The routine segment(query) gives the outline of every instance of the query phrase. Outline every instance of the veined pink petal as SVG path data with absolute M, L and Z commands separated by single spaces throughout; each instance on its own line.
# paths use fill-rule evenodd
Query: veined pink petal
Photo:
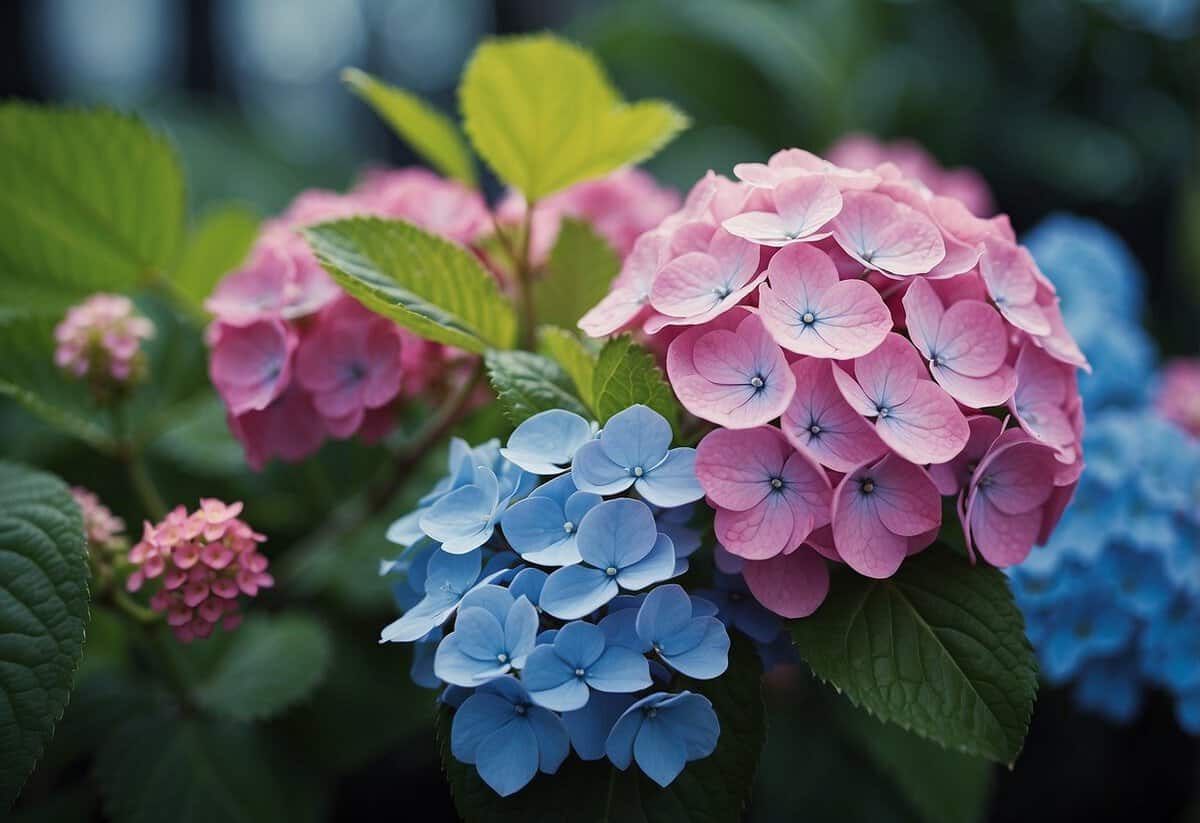
M 796 380 L 796 391 L 782 419 L 782 429 L 789 442 L 798 449 L 807 453 L 827 468 L 844 472 L 883 455 L 887 447 L 878 437 L 873 428 L 844 398 L 835 381 L 830 363 L 816 358 L 803 358 L 790 366 Z
M 1076 440 L 1076 432 L 1064 406 L 1075 375 L 1073 368 L 1054 359 L 1030 342 L 1026 342 L 1019 353 L 1015 366 L 1017 385 L 1010 407 L 1022 428 L 1038 440 L 1060 448 L 1067 447 Z
M 925 216 L 908 206 L 876 192 L 854 191 L 843 195 L 843 208 L 830 224 L 834 237 L 845 252 L 868 268 L 899 276 L 927 273 L 945 258 L 945 246 L 937 226 Z
M 285 390 L 291 378 L 291 358 L 296 346 L 296 334 L 280 320 L 274 318 L 255 321 L 244 326 L 230 327 L 223 330 L 214 346 L 209 366 L 210 377 L 233 415 L 264 409 Z
M 650 294 L 650 302 L 655 310 L 673 317 L 689 317 L 706 312 L 718 304 L 733 289 L 727 284 L 726 274 L 716 259 L 705 252 L 690 252 L 674 259 L 663 267 L 654 279 Z
M 715 384 L 740 385 L 748 383 L 756 366 L 755 353 L 748 342 L 733 331 L 715 330 L 702 336 L 697 340 L 693 350 L 693 360 L 696 370 L 701 377 Z
M 767 559 L 782 553 L 798 544 L 792 542 L 795 527 L 793 511 L 781 494 L 771 493 L 751 509 L 744 511 L 737 511 L 721 508 L 717 510 L 714 520 L 714 531 L 717 538 L 730 553 L 748 559 Z
M 1081 368 L 1090 373 L 1091 368 L 1084 354 L 1066 327 L 1057 297 L 1050 296 L 1044 301 L 1039 301 L 1039 306 L 1050 327 L 1050 332 L 1043 336 L 1033 338 L 1033 342 L 1059 361 Z
M 1015 370 L 1007 365 L 1002 365 L 996 372 L 985 377 L 966 377 L 947 367 L 935 366 L 930 369 L 936 382 L 952 397 L 960 403 L 969 407 L 979 409 L 1005 405 L 1012 397 L 1017 384 Z
M 881 409 L 876 419 L 876 430 L 882 440 L 902 457 L 917 464 L 946 462 L 958 454 L 966 443 L 969 435 L 969 429 L 966 419 L 953 399 L 940 387 L 931 381 L 917 381 L 910 396 L 902 402 L 888 407 L 885 415 Z
M 776 210 L 782 219 L 787 233 L 786 239 L 791 240 L 810 236 L 823 226 L 842 209 L 842 197 L 837 188 L 822 175 L 814 175 L 784 182 L 774 188 L 773 195 Z
M 928 272 L 928 277 L 937 279 L 953 277 L 971 270 L 977 265 L 983 250 L 978 241 L 974 243 L 958 238 L 942 224 L 934 209 L 934 200 L 950 199 L 936 196 L 927 190 L 919 189 L 909 181 L 882 182 L 875 190 L 909 206 L 927 217 L 941 230 L 945 251 L 944 259 Z
M 1042 520 L 1042 508 L 1016 515 L 1006 514 L 994 505 L 984 496 L 975 491 L 968 499 L 966 517 L 969 524 L 968 545 L 974 547 L 991 564 L 998 567 L 1005 567 L 1019 564 L 1028 556 L 1041 530 Z
M 787 618 L 800 618 L 812 615 L 829 593 L 829 573 L 827 563 L 816 553 L 801 547 L 797 552 L 765 560 L 746 561 L 743 566 L 743 576 L 750 591 L 761 604 L 773 612 Z
M 887 578 L 896 572 L 907 555 L 907 539 L 888 530 L 880 519 L 877 500 L 872 493 L 862 493 L 859 473 L 852 473 L 843 478 L 834 494 L 832 512 L 832 530 L 837 553 L 856 572 L 872 578 Z
M 871 413 L 876 413 L 880 406 L 894 407 L 909 399 L 918 382 L 928 381 L 928 375 L 918 352 L 908 340 L 896 333 L 890 333 L 879 346 L 866 355 L 854 360 L 854 379 L 875 407 Z
M 635 323 L 646 308 L 649 299 L 648 292 L 634 286 L 617 287 L 611 291 L 579 320 L 578 327 L 586 334 L 592 337 L 603 337 L 621 330 Z
M 1055 453 L 1053 448 L 1040 443 L 1022 433 L 1023 439 L 998 442 L 979 464 L 972 482 L 975 490 L 1004 514 L 1017 515 L 1028 512 L 1045 504 L 1054 490 Z
M 781 477 L 784 485 L 777 491 L 783 495 L 794 515 L 794 532 L 790 546 L 794 547 L 808 538 L 813 529 L 827 525 L 830 521 L 830 510 L 832 491 L 827 475 L 815 460 L 802 452 L 792 452 L 786 461 Z
M 909 537 L 920 535 L 938 527 L 941 522 L 941 501 L 934 483 L 923 469 L 894 455 L 888 455 L 867 470 L 856 470 L 853 474 L 862 478 L 870 478 L 875 487 L 874 492 L 879 517 L 886 528 L 894 534 Z
M 1039 272 L 1033 259 L 1028 250 L 1011 242 L 1000 241 L 991 236 L 984 240 L 985 252 L 980 261 L 980 272 L 991 298 L 1005 318 L 1022 330 L 1036 336 L 1049 334 L 1051 329 L 1047 318 L 1036 302 Z
M 745 511 L 758 504 L 772 489 L 770 478 L 781 476 L 788 456 L 787 445 L 773 427 L 762 426 L 758 428 L 741 430 L 717 429 L 705 436 L 697 447 L 695 465 L 696 475 L 708 498 L 719 507 L 732 510 Z

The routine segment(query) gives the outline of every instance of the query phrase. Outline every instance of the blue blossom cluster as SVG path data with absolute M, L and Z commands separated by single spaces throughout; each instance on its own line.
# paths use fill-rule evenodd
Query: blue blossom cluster
M 692 596 L 673 580 L 689 570 L 689 558 L 701 545 L 700 531 L 690 527 L 693 504 L 704 495 L 694 474 L 694 449 L 671 448 L 672 428 L 660 414 L 637 404 L 613 416 L 603 428 L 563 409 L 543 412 L 521 423 L 503 448 L 494 440 L 474 448 L 457 439 L 451 445 L 449 472 L 419 502 L 417 509 L 393 523 L 387 537 L 405 550 L 382 571 L 399 576 L 394 588 L 404 615 L 381 631 L 381 641 L 414 642 L 413 678 L 424 687 L 443 689 L 441 699 L 454 708 L 450 748 L 456 759 L 475 766 L 482 779 L 503 797 L 520 790 L 539 772 L 554 774 L 572 750 L 585 761 L 606 758 L 622 770 L 634 763 L 660 786 L 670 785 L 689 761 L 709 756 L 716 747 L 720 725 L 709 699 L 686 688 L 688 683 L 719 677 L 728 668 L 729 624 L 766 643 L 779 637 L 779 620 L 749 613 L 735 575 L 722 575 L 710 596 Z

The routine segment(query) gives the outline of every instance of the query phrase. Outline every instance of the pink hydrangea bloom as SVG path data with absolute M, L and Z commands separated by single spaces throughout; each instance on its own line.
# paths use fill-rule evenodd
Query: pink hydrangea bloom
M 1196 437 L 1200 437 L 1200 359 L 1175 358 L 1167 362 L 1161 372 L 1161 384 L 1156 395 L 1156 405 L 1163 416 L 1172 421 Z
M 132 301 L 123 295 L 99 293 L 91 296 L 81 304 L 71 307 L 55 329 L 55 364 L 76 378 L 87 380 L 99 396 L 107 395 L 137 381 L 142 377 L 145 357 L 141 349 L 142 342 L 153 337 L 154 328 L 150 320 L 138 313 Z
M 833 471 L 846 472 L 857 466 L 880 457 L 889 449 L 875 432 L 873 426 L 846 401 L 837 385 L 831 362 L 817 358 L 804 358 L 791 365 L 797 389 L 782 418 L 781 427 L 786 438 L 798 449 L 807 453 L 824 466 Z
M 277 317 L 255 321 L 243 326 L 218 327 L 209 364 L 210 378 L 231 414 L 239 415 L 249 411 L 261 411 L 282 394 L 291 380 L 292 356 L 297 346 L 297 331 Z
M 369 172 L 353 193 L 370 213 L 380 216 L 406 220 L 430 232 L 466 245 L 473 243 L 492 228 L 491 218 L 482 195 L 454 180 L 446 180 L 420 167 L 396 170 L 375 169 Z
M 753 292 L 766 276 L 759 266 L 760 254 L 758 245 L 717 229 L 703 250 L 687 251 L 661 267 L 656 274 L 650 289 L 650 305 L 658 313 L 647 321 L 647 331 L 652 332 L 669 325 L 697 325 L 713 319 L 736 305 Z
M 70 489 L 72 496 L 80 508 L 83 517 L 84 529 L 90 551 L 111 552 L 121 547 L 125 540 L 125 523 L 121 518 L 114 515 L 109 508 L 102 504 L 96 494 L 82 487 L 74 486 Z
M 269 563 L 258 547 L 266 539 L 238 517 L 242 509 L 240 502 L 227 505 L 216 499 L 203 499 L 198 509 L 189 513 L 185 506 L 178 506 L 157 524 L 144 523 L 142 539 L 129 550 L 128 560 L 136 567 L 126 581 L 126 589 L 135 593 L 148 585 L 155 587 L 149 601 L 151 608 L 163 614 L 177 639 L 185 643 L 210 636 L 219 623 L 225 630 L 233 630 L 241 621 L 239 597 L 255 597 L 261 589 L 273 587 L 274 580 L 267 570 Z
M 319 448 L 328 435 L 323 419 L 314 406 L 312 396 L 296 382 L 291 382 L 282 394 L 263 409 L 227 417 L 231 432 L 242 443 L 249 466 L 259 472 L 274 458 L 290 463 L 301 461 Z
M 828 594 L 830 582 L 828 565 L 816 551 L 806 545 L 789 554 L 783 554 L 764 560 L 745 560 L 740 570 L 750 591 L 759 602 L 775 613 L 788 618 L 806 617 L 815 612 Z

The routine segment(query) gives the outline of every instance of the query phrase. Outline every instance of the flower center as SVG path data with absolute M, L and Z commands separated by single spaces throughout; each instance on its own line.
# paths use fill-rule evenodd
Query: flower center
M 574 673 L 577 678 L 583 678 L 587 672 L 582 668 L 576 668 Z
M 349 380 L 356 381 L 362 380 L 367 374 L 367 367 L 358 361 L 354 361 L 346 366 L 346 373 Z
M 810 311 L 804 313 L 801 317 L 801 321 L 806 325 L 812 325 L 815 321 L 815 315 Z
M 726 284 L 725 286 L 720 286 L 713 289 L 713 293 L 718 299 L 722 300 L 729 296 L 731 290 Z
M 808 431 L 813 435 L 819 435 L 822 431 L 821 427 L 816 423 L 814 423 L 809 426 Z
M 497 655 L 497 660 L 502 664 L 508 663 L 508 655 L 502 652 Z
M 563 525 L 563 529 L 566 534 L 572 534 L 575 529 L 575 524 L 570 521 L 566 521 Z
M 880 418 L 886 418 L 890 415 L 891 411 L 890 407 L 884 406 L 879 406 L 877 409 L 877 413 Z
M 618 571 L 614 566 L 610 566 L 605 569 L 605 574 L 610 577 L 615 577 Z
M 868 478 L 863 481 L 861 485 L 861 489 L 864 494 L 869 494 L 873 493 L 875 489 L 875 485 L 873 480 Z
M 526 706 L 522 704 L 514 704 L 514 710 L 516 714 L 522 716 L 526 714 L 527 710 Z
M 645 709 L 645 714 L 647 718 L 652 718 L 656 717 L 657 713 L 657 708 L 653 707 Z
M 659 643 L 655 643 L 652 645 L 653 651 L 657 654 L 662 654 L 662 647 Z
M 770 485 L 771 485 L 773 489 L 778 490 L 782 488 L 783 482 L 781 478 L 777 477 L 773 477 L 770 481 Z
M 755 388 L 760 390 L 765 384 L 763 378 L 759 375 L 755 375 L 750 381 L 750 385 Z
M 644 476 L 645 472 L 643 467 L 637 466 L 632 469 L 632 473 L 634 476 L 639 478 Z

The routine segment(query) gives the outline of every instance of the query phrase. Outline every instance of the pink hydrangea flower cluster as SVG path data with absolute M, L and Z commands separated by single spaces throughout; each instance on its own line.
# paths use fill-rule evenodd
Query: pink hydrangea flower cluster
M 1200 437 L 1200 358 L 1175 358 L 1166 362 L 1161 371 L 1160 383 L 1156 397 L 1156 405 L 1160 413 L 1166 418 L 1182 428 L 1194 437 Z
M 255 597 L 260 590 L 274 586 L 273 577 L 267 572 L 268 560 L 257 548 L 266 539 L 238 517 L 244 506 L 239 502 L 228 504 L 210 498 L 201 500 L 199 508 L 190 513 L 181 505 L 172 510 L 163 521 L 155 525 L 144 523 L 142 539 L 129 551 L 128 560 L 137 567 L 127 579 L 126 588 L 135 593 L 151 581 L 160 584 L 149 600 L 151 608 L 163 614 L 177 639 L 185 643 L 210 636 L 219 623 L 229 632 L 242 621 L 238 596 Z
M 131 299 L 122 295 L 98 293 L 68 310 L 64 318 L 55 329 L 55 363 L 76 378 L 87 380 L 98 397 L 106 397 L 141 379 L 144 371 L 144 355 L 141 348 L 142 342 L 153 337 L 154 327 L 150 320 L 138 313 Z
M 73 486 L 70 491 L 82 513 L 86 538 L 91 551 L 111 552 L 120 549 L 125 543 L 125 522 L 100 501 L 97 495 L 83 487 Z
M 699 443 L 695 469 L 715 514 L 715 533 L 726 550 L 745 559 L 746 581 L 763 604 L 786 617 L 804 616 L 816 609 L 828 592 L 828 559 L 875 579 L 894 575 L 906 557 L 930 546 L 943 526 L 943 497 L 959 515 L 970 551 L 1001 567 L 1019 563 L 1055 526 L 1082 469 L 1082 408 L 1075 371 L 1087 363 L 1063 324 L 1055 289 L 1015 238 L 1006 217 L 979 219 L 958 199 L 937 195 L 890 163 L 860 170 L 838 166 L 794 148 L 777 154 L 767 163 L 738 164 L 735 181 L 710 173 L 693 188 L 681 210 L 638 239 L 609 295 L 580 320 L 580 328 L 595 337 L 633 328 L 662 350 L 670 384 L 688 412 L 719 427 Z

